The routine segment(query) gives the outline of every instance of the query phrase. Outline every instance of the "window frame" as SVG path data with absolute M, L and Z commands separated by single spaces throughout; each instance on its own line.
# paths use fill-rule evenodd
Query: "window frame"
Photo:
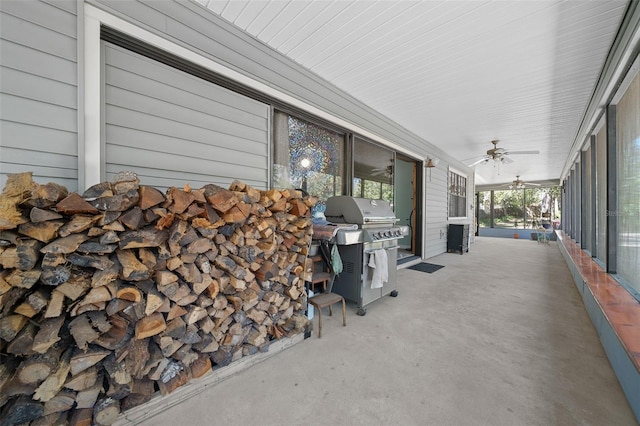
M 449 167 L 447 175 L 447 215 L 448 219 L 467 219 L 468 217 L 467 207 L 468 191 L 468 174 L 462 172 L 453 168 Z M 457 177 L 462 180 L 464 187 L 464 195 L 460 194 L 453 194 L 452 191 L 453 187 L 452 180 L 453 177 Z M 465 216 L 453 215 L 451 213 L 452 202 L 451 197 L 457 197 L 456 210 L 454 213 L 460 213 L 459 209 L 462 201 L 464 206 L 462 209 Z

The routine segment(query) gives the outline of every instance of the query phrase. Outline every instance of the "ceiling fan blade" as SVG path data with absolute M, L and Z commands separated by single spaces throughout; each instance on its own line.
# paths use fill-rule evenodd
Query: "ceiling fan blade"
M 472 167 L 488 160 L 487 158 L 482 158 L 472 163 L 467 165 L 468 167 Z
M 511 155 L 520 155 L 533 154 L 537 154 L 541 153 L 537 150 L 531 150 L 527 151 L 510 151 L 506 152 L 506 154 Z
M 524 184 L 528 186 L 541 186 L 541 184 L 534 183 L 530 183 L 526 182 Z

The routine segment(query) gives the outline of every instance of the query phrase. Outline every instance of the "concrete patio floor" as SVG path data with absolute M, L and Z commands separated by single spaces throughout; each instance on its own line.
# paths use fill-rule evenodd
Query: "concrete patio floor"
M 323 338 L 317 338 L 317 315 L 311 337 L 205 390 L 188 400 L 158 413 L 140 424 L 145 425 L 426 425 L 637 425 L 636 421 L 606 357 L 555 242 L 545 246 L 529 240 L 478 237 L 467 254 L 442 254 L 427 261 L 446 266 L 433 274 L 404 269 L 398 271 L 398 298 L 385 297 L 368 305 L 366 316 L 357 316 L 354 303 L 347 306 L 347 327 L 342 327 L 341 315 L 336 308 L 333 318 L 323 314 Z

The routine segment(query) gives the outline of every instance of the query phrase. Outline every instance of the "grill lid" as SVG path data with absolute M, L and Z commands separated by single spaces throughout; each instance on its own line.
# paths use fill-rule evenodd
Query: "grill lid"
M 326 205 L 325 215 L 328 220 L 335 223 L 349 223 L 361 225 L 371 223 L 380 223 L 393 224 L 398 220 L 388 203 L 383 200 L 378 200 L 346 196 L 336 196 L 328 198 Z

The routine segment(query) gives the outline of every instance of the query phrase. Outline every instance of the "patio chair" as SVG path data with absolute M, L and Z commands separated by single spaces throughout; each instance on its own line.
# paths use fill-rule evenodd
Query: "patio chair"
M 538 227 L 536 231 L 538 244 L 549 244 L 549 233 L 551 231 L 543 227 Z

